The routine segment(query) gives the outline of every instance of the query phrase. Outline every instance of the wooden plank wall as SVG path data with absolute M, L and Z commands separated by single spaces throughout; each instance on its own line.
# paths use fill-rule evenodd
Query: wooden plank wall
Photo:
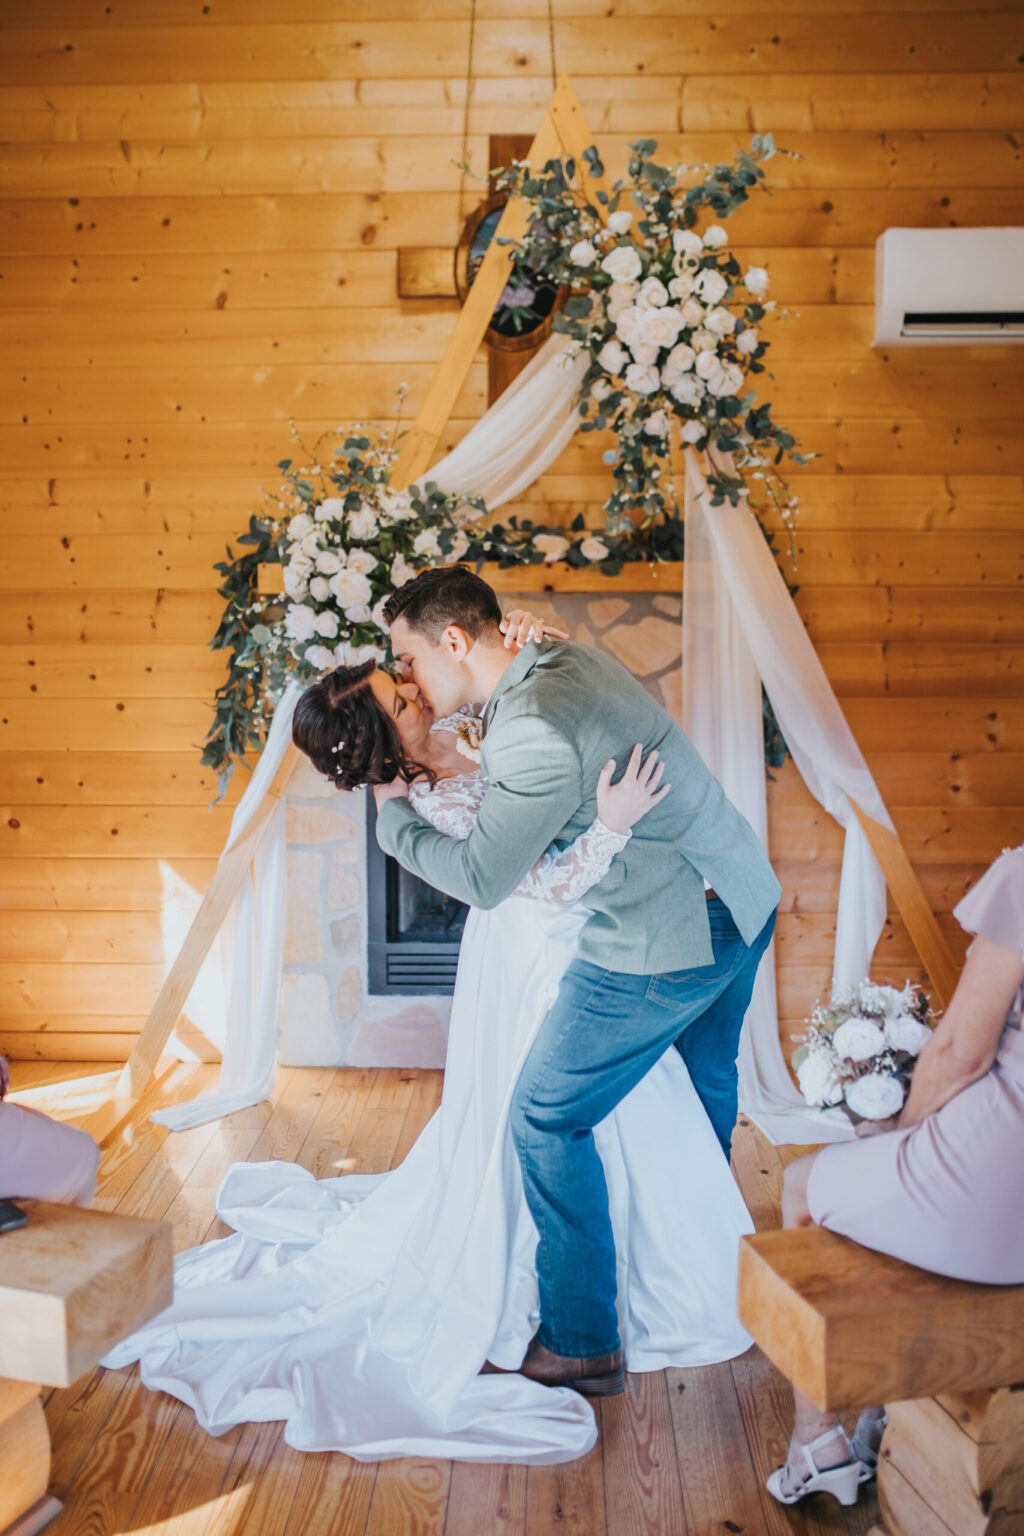
M 287 447 L 289 415 L 309 433 L 352 417 L 389 418 L 401 380 L 417 407 L 454 317 L 451 304 L 396 302 L 396 247 L 454 242 L 458 225 L 470 0 L 294 0 L 285 19 L 271 0 L 0 0 L 0 492 L 3 498 L 0 624 L 3 887 L 0 1046 L 17 1056 L 122 1057 L 155 994 L 167 958 L 160 906 L 169 874 L 201 893 L 225 834 L 227 811 L 206 812 L 211 786 L 196 759 L 219 666 L 204 647 L 218 609 L 212 566 Z M 1002 225 L 1021 221 L 1024 21 L 1014 0 L 788 0 L 780 14 L 743 0 L 553 0 L 557 66 L 568 70 L 613 169 L 633 136 L 657 136 L 666 156 L 722 158 L 760 129 L 805 158 L 776 162 L 775 192 L 735 220 L 743 256 L 770 267 L 774 298 L 800 315 L 777 331 L 772 399 L 820 458 L 801 478 L 800 606 L 945 928 L 957 897 L 1001 847 L 1024 837 L 1024 564 L 1020 352 L 1004 349 L 871 352 L 874 238 L 888 225 Z M 772 846 L 787 888 L 779 941 L 782 1013 L 794 1021 L 827 985 L 840 836 L 787 769 L 772 790 Z M 477 0 L 468 153 L 482 171 L 487 133 L 532 131 L 551 92 L 546 0 Z M 597 442 L 581 438 L 530 496 L 557 517 L 583 507 L 594 521 L 605 490 Z M 915 960 L 897 921 L 883 942 L 879 974 L 912 975 Z M 484 408 L 483 361 L 463 388 L 450 441 Z

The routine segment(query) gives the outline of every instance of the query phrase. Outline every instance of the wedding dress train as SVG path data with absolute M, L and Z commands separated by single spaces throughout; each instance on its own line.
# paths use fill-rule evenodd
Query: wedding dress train
M 406 1455 L 538 1464 L 569 1460 L 586 1453 L 597 1437 L 588 1401 L 568 1390 L 544 1388 L 517 1375 L 478 1375 L 484 1360 L 515 1369 L 537 1327 L 536 1235 L 507 1127 L 510 1098 L 522 1064 L 573 955 L 586 910 L 538 894 L 563 887 L 567 852 L 530 872 L 535 896 L 513 895 L 491 912 L 470 911 L 460 952 L 441 1105 L 400 1166 L 389 1173 L 319 1180 L 285 1162 L 233 1165 L 217 1190 L 217 1210 L 235 1234 L 177 1256 L 173 1305 L 105 1357 L 108 1367 L 140 1362 L 143 1382 L 189 1403 L 205 1428 L 218 1435 L 239 1422 L 284 1420 L 286 1442 L 301 1450 L 339 1449 L 363 1461 Z M 753 1225 L 681 1058 L 673 1048 L 594 1133 L 606 1171 L 617 1253 L 620 1326 L 629 1371 L 706 1364 L 732 1358 L 751 1344 L 734 1311 L 738 1241 Z M 464 837 L 483 791 L 478 774 L 413 789 L 418 809 L 442 830 Z M 588 848 L 595 858 L 611 861 L 598 829 Z

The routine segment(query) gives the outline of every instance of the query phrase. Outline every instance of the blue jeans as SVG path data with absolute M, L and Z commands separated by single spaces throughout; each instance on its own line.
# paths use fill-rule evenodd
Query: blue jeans
M 712 965 L 652 976 L 613 972 L 577 958 L 567 970 L 556 1001 L 527 1056 L 511 1105 L 510 1121 L 529 1205 L 539 1233 L 537 1256 L 541 1318 L 539 1342 L 559 1355 L 598 1357 L 618 1348 L 615 1252 L 604 1173 L 592 1132 L 674 1042 L 681 1053 L 727 1159 L 737 1111 L 736 1051 L 757 968 L 775 926 L 774 912 L 751 946 L 745 944 L 723 902 L 711 899 L 708 908 L 715 961 Z

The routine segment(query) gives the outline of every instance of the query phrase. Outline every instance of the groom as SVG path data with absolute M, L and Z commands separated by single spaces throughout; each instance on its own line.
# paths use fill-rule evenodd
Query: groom
M 512 893 L 549 844 L 570 842 L 594 821 L 599 771 L 610 758 L 623 759 L 637 742 L 663 758 L 671 793 L 638 823 L 627 846 L 585 900 L 592 910 L 555 1002 L 526 1059 L 511 1106 L 510 1123 L 539 1240 L 537 1255 L 541 1323 L 520 1370 L 530 1378 L 600 1396 L 622 1391 L 625 1377 L 616 1312 L 616 1262 L 603 1168 L 591 1133 L 674 1042 L 728 1157 L 737 1106 L 736 1054 L 757 965 L 770 939 L 781 889 L 760 842 L 678 726 L 613 658 L 583 645 L 545 641 L 517 652 L 504 647 L 499 603 L 489 586 L 464 566 L 428 569 L 390 596 L 384 610 L 394 655 L 440 718 L 475 700 L 486 700 L 482 765 L 488 787 L 474 829 L 464 842 L 439 834 L 410 807 L 404 781 L 377 788 L 379 844 L 404 866 L 440 890 L 475 907 L 492 908 Z

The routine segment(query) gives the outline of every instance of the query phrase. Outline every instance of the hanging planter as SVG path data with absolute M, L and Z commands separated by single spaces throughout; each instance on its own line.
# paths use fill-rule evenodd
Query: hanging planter
M 533 351 L 551 334 L 555 314 L 562 306 L 569 290 L 546 277 L 543 270 L 528 263 L 519 263 L 500 297 L 484 339 L 487 345 L 496 350 L 509 353 Z M 460 302 L 465 303 L 474 279 L 495 233 L 508 199 L 506 193 L 496 193 L 487 198 L 467 219 L 455 252 L 455 281 Z

